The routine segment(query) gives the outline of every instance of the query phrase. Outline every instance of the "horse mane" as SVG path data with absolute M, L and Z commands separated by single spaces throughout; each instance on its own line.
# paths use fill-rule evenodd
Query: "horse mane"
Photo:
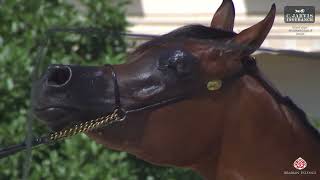
M 130 57 L 135 56 L 147 50 L 152 47 L 155 47 L 173 40 L 188 38 L 200 39 L 211 40 L 216 39 L 231 38 L 235 36 L 237 34 L 234 32 L 221 30 L 219 29 L 212 28 L 197 24 L 193 24 L 191 25 L 187 25 L 177 29 L 171 32 L 155 38 L 151 40 L 144 43 L 138 47 L 137 46 L 136 50 L 129 54 Z
M 316 137 L 316 139 L 320 141 L 320 133 L 312 124 L 308 118 L 305 112 L 297 105 L 296 105 L 290 97 L 286 96 L 285 98 L 284 96 L 284 102 L 283 104 L 285 105 L 295 113 L 298 117 L 298 118 L 301 122 L 307 129 L 308 130 Z
M 277 102 L 284 105 L 294 113 L 305 128 L 311 132 L 314 136 L 320 143 L 320 133 L 311 123 L 306 114 L 304 110 L 303 110 L 296 104 L 293 101 L 289 96 L 283 96 L 277 88 L 267 79 L 265 77 L 261 72 L 257 66 L 258 74 L 254 76 L 259 78 L 258 79 L 263 85 L 270 94 L 274 97 Z

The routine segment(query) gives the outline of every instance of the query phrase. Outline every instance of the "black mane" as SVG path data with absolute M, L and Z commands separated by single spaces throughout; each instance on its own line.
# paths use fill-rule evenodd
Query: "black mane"
M 255 60 L 253 60 L 254 62 L 253 64 L 258 72 L 257 75 L 252 76 L 261 83 L 261 84 L 277 102 L 284 105 L 294 113 L 305 128 L 313 134 L 319 141 L 320 143 L 320 132 L 312 125 L 305 112 L 297 105 L 293 102 L 291 98 L 287 96 L 283 96 L 281 92 L 275 87 L 273 85 L 269 80 L 267 80 L 263 74 L 257 66 Z M 253 62 L 251 61 L 244 61 L 247 62 Z
M 177 39 L 190 38 L 208 40 L 218 39 L 227 38 L 231 38 L 235 36 L 236 34 L 235 32 L 225 31 L 208 27 L 201 25 L 188 25 L 177 29 L 169 33 L 155 38 L 139 46 L 131 55 L 138 54 L 142 52 L 151 47 L 157 46 L 164 43 L 169 42 L 172 40 Z
M 228 31 L 221 30 L 208 27 L 201 25 L 189 25 L 182 27 L 175 30 L 161 37 L 166 39 L 179 38 L 186 38 L 205 39 L 209 39 L 228 38 L 235 37 L 236 33 Z
M 290 97 L 285 97 L 285 99 L 284 104 L 294 112 L 298 117 L 298 118 L 307 129 L 308 130 L 320 141 L 320 132 L 312 125 L 305 112 L 299 107 L 294 103 Z

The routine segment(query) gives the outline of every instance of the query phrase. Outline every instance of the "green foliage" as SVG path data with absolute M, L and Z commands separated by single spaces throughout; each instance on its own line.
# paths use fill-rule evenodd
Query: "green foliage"
M 310 118 L 309 118 L 311 121 L 312 125 L 316 127 L 316 129 L 317 127 L 320 132 L 320 119 L 318 118 L 314 118 L 310 116 Z
M 30 103 L 29 99 L 31 80 L 30 75 L 32 71 L 32 60 L 36 57 L 37 45 L 49 27 L 98 27 L 115 32 L 124 30 L 127 24 L 124 15 L 124 9 L 125 1 L 97 0 L 14 0 L 0 0 L 0 128 L 0 141 L 1 147 L 7 145 L 21 142 L 25 136 L 25 127 L 28 109 Z M 40 147 L 33 151 L 33 159 L 29 179 L 101 179 L 114 180 L 118 179 L 131 180 L 143 180 L 164 179 L 168 180 L 179 179 L 199 179 L 199 177 L 187 170 L 171 168 L 156 167 L 135 158 L 127 153 L 108 150 L 90 140 L 84 135 L 79 135 L 54 145 Z M 94 34 L 88 37 L 64 33 L 55 35 L 50 42 L 49 50 L 46 57 L 53 63 L 57 62 L 91 64 L 118 63 L 123 62 L 123 55 L 126 48 L 125 42 L 121 36 L 109 33 L 104 34 L 104 38 L 100 39 Z M 10 157 L 0 160 L 0 179 L 21 179 L 25 157 L 21 153 Z M 39 134 L 47 131 L 45 127 L 37 122 L 34 122 L 35 131 Z

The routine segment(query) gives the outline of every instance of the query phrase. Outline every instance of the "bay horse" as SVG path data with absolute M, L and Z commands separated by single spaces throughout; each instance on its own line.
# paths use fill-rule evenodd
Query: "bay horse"
M 266 17 L 260 22 L 238 33 L 233 32 L 235 12 L 233 2 L 229 0 L 224 0 L 214 15 L 210 26 L 194 25 L 185 26 L 147 42 L 128 55 L 128 63 L 109 66 L 50 65 L 44 75 L 37 83 L 36 87 L 34 111 L 39 118 L 55 131 L 80 121 L 84 121 L 112 112 L 115 106 L 129 110 L 122 121 L 100 129 L 87 133 L 89 137 L 111 149 L 128 152 L 153 164 L 189 168 L 200 174 L 206 180 L 291 180 L 320 179 L 320 136 L 317 130 L 310 125 L 304 112 L 288 98 L 281 95 L 267 80 L 259 70 L 251 54 L 259 48 L 268 34 L 274 22 L 276 9 L 274 4 Z M 294 168 L 293 162 L 300 157 L 305 160 L 298 162 L 300 170 Z M 228 48 L 221 48 L 218 44 L 226 44 Z M 235 44 L 241 46 L 247 48 L 234 48 Z

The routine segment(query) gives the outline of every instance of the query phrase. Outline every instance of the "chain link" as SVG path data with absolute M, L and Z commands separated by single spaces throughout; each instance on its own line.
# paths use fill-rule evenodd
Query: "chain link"
M 119 113 L 120 109 L 116 109 L 112 112 L 113 113 L 106 116 L 100 117 L 96 119 L 77 124 L 70 128 L 65 129 L 55 132 L 51 133 L 47 136 L 50 141 L 54 141 L 73 136 L 80 133 L 89 132 L 107 125 L 112 124 L 112 123 L 121 121 L 125 119 L 125 116 L 121 117 L 121 116 Z

